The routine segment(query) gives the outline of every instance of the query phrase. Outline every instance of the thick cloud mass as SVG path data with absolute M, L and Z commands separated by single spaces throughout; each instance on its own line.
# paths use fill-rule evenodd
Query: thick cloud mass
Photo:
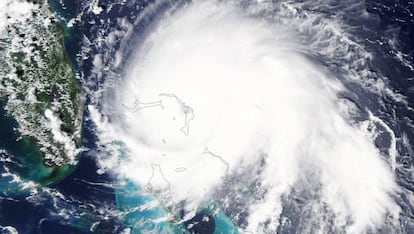
M 118 91 L 119 97 L 108 102 L 108 106 L 119 106 L 120 114 L 111 124 L 118 138 L 124 142 L 129 151 L 130 158 L 121 164 L 124 175 L 142 185 L 149 185 L 176 204 L 185 201 L 185 209 L 191 213 L 203 202 L 209 200 L 226 179 L 236 171 L 264 161 L 265 165 L 255 179 L 261 181 L 255 189 L 263 195 L 260 201 L 252 198 L 245 208 L 248 214 L 246 230 L 257 232 L 278 228 L 284 197 L 288 196 L 296 186 L 318 191 L 320 201 L 334 214 L 334 222 L 337 227 L 345 227 L 348 232 L 359 232 L 381 225 L 386 215 L 390 214 L 397 218 L 399 209 L 390 197 L 397 189 L 390 166 L 382 159 L 372 140 L 365 131 L 349 123 L 339 107 L 337 96 L 344 89 L 337 79 L 307 57 L 295 39 L 295 34 L 280 26 L 252 17 L 234 5 L 211 1 L 200 1 L 186 6 L 162 20 L 141 46 L 131 64 Z M 244 187 L 236 181 L 230 186 Z

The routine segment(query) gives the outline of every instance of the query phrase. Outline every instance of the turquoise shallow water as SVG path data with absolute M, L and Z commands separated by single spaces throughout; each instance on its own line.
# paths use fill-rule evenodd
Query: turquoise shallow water
M 129 181 L 128 181 L 116 189 L 116 201 L 118 209 L 124 213 L 123 220 L 124 224 L 132 229 L 132 233 L 154 232 L 163 233 L 182 233 L 183 229 L 182 225 L 174 225 L 167 221 L 158 221 L 164 219 L 167 215 L 167 213 L 161 206 L 157 205 L 149 207 L 149 204 L 156 202 L 156 198 L 152 195 L 145 192 L 143 188 Z
M 22 188 L 22 182 L 34 181 L 44 185 L 48 185 L 56 182 L 62 179 L 70 169 L 68 166 L 56 167 L 46 167 L 43 161 L 43 154 L 39 151 L 39 147 L 33 139 L 25 137 L 26 138 L 20 138 L 20 134 L 15 130 L 17 127 L 17 123 L 4 109 L 4 103 L 0 102 L 0 121 L 1 125 L 0 138 L 0 158 L 3 163 L 0 169 L 2 175 L 0 178 L 1 187 L 0 188 L 0 192 L 16 193 L 25 192 Z M 18 177 L 21 181 L 17 180 L 10 175 L 13 174 Z M 4 173 L 10 174 L 6 177 Z
M 141 186 L 137 185 L 130 181 L 129 180 L 116 188 L 116 201 L 118 209 L 124 213 L 123 220 L 124 224 L 132 229 L 130 233 L 143 233 L 147 232 L 166 233 L 190 233 L 192 225 L 188 224 L 202 224 L 201 220 L 192 220 L 184 222 L 180 220 L 180 216 L 175 218 L 174 222 L 166 221 L 167 211 L 156 202 L 156 197 L 153 195 L 146 192 Z M 204 205 L 199 209 L 198 214 L 204 214 L 214 219 L 213 222 L 203 224 L 211 227 L 196 227 L 200 230 L 214 230 L 214 234 L 238 234 L 238 228 L 234 226 L 230 218 L 229 218 L 219 209 L 219 205 L 213 202 Z
M 148 209 L 140 209 L 140 207 L 144 207 L 150 204 L 156 204 L 156 197 L 152 194 L 148 193 L 141 185 L 137 185 L 130 181 L 119 181 L 115 178 L 114 184 L 120 184 L 115 189 L 116 208 L 123 214 L 119 217 L 124 226 L 132 228 L 131 233 L 139 233 L 157 230 L 157 232 L 178 233 L 188 232 L 185 227 L 186 226 L 180 219 L 180 217 L 176 217 L 174 222 L 165 221 L 160 221 L 168 215 L 168 211 L 158 204 Z M 87 73 L 89 67 L 89 63 L 84 63 L 81 69 L 76 62 L 76 57 L 80 47 L 79 43 L 82 39 L 80 35 L 91 31 L 88 25 L 76 25 L 70 28 L 65 26 L 66 35 L 65 40 L 65 49 L 72 61 L 75 71 L 83 71 Z M 219 211 L 217 204 L 217 205 L 200 208 L 200 212 L 208 214 L 214 217 L 215 233 L 236 233 L 237 228 L 234 227 L 231 221 L 223 212 Z M 57 13 L 63 17 L 64 21 L 75 17 L 82 5 L 80 2 L 74 3 L 71 1 L 63 1 L 66 7 L 62 7 L 60 2 L 54 0 L 50 1 L 52 7 Z M 126 8 L 119 12 L 126 14 L 129 10 Z M 124 147 L 122 142 L 118 142 L 122 149 Z M 121 152 L 124 158 L 127 158 L 125 152 Z M 107 16 L 112 18 L 112 15 Z M 79 221 L 74 222 L 78 223 Z
M 199 208 L 197 217 L 182 223 L 180 214 L 171 222 L 159 219 L 165 218 L 169 211 L 160 205 L 156 205 L 148 209 L 138 209 L 156 201 L 156 196 L 147 192 L 143 187 L 129 181 L 112 189 L 111 184 L 121 184 L 122 180 L 108 176 L 108 180 L 101 180 L 100 175 L 95 175 L 95 157 L 97 152 L 94 135 L 95 128 L 91 127 L 89 137 L 83 137 L 89 143 L 85 147 L 91 150 L 90 162 L 84 163 L 71 174 L 73 177 L 62 180 L 55 178 L 63 178 L 59 173 L 60 169 L 45 167 L 35 141 L 28 139 L 19 139 L 19 135 L 14 130 L 16 122 L 5 114 L 4 109 L 0 107 L 0 146 L 2 165 L 0 169 L 0 192 L 3 196 L 0 203 L 0 226 L 12 225 L 21 233 L 40 233 L 35 230 L 40 230 L 45 233 L 118 233 L 113 231 L 128 227 L 132 228 L 132 233 L 139 233 L 156 230 L 160 232 L 179 233 L 191 232 L 197 228 L 187 230 L 188 226 L 207 216 L 213 222 L 208 222 L 197 230 L 210 230 L 213 226 L 213 231 L 200 233 L 239 233 L 238 229 L 220 208 L 226 206 L 210 201 Z M 96 15 L 84 7 L 94 1 L 49 0 L 56 12 L 67 20 L 80 15 L 80 22 L 71 28 L 65 27 L 65 47 L 76 71 L 88 78 L 88 72 L 92 70 L 91 62 L 94 56 L 107 51 L 105 48 L 90 46 L 91 52 L 82 51 L 81 47 L 84 36 L 94 43 L 99 41 L 101 32 L 114 30 L 118 21 L 106 19 L 115 19 L 120 15 L 125 18 L 138 15 L 137 4 L 150 4 L 151 1 L 132 0 L 125 4 L 119 4 L 124 1 L 105 0 L 95 1 L 107 6 L 108 12 Z M 370 31 L 376 33 L 372 35 L 369 32 L 366 48 L 374 54 L 373 71 L 390 76 L 390 87 L 395 86 L 402 94 L 407 95 L 410 105 L 414 99 L 413 85 L 414 79 L 405 79 L 413 76 L 411 71 L 392 56 L 385 37 L 381 33 L 381 29 L 388 33 L 390 27 L 401 27 L 401 33 L 393 38 L 406 47 L 401 53 L 412 54 L 414 46 L 412 38 L 414 31 L 409 17 L 408 11 L 404 13 L 411 1 L 388 6 L 384 1 L 368 0 L 367 4 L 372 6 L 367 9 L 385 21 L 379 30 L 355 21 L 356 29 L 355 34 L 363 35 Z M 403 131 L 407 131 L 404 136 L 412 142 L 414 131 L 410 131 L 412 112 L 386 99 L 382 116 L 390 122 L 395 123 L 396 133 L 401 135 Z M 26 197 L 31 195 L 29 189 L 22 189 L 22 184 L 11 176 L 4 176 L 6 172 L 19 175 L 24 182 L 36 181 L 45 186 L 49 185 L 69 198 L 56 205 L 54 197 L 46 193 L 39 203 L 32 204 Z M 413 163 L 412 153 L 398 142 L 399 159 L 402 163 L 396 174 L 397 182 L 409 190 L 413 190 L 413 185 L 410 167 Z M 296 210 L 286 209 L 284 215 L 289 218 L 291 225 L 282 227 L 278 232 L 291 233 L 305 232 L 300 228 L 315 217 L 307 217 L 299 203 Z M 402 232 L 414 233 L 411 219 L 413 209 L 404 193 L 399 204 L 403 209 L 401 218 Z M 376 97 L 365 96 L 355 90 L 355 97 L 351 100 L 365 108 L 366 102 L 376 102 Z M 140 30 L 145 31 L 148 20 L 141 23 L 137 28 L 134 38 L 139 38 Z M 77 64 L 80 51 L 90 57 L 81 64 Z M 62 217 L 60 212 L 71 207 L 70 217 Z M 90 90 L 99 89 L 99 81 L 92 80 Z M 327 14 L 348 13 L 340 8 L 334 12 L 328 9 Z M 108 195 L 101 191 L 100 184 L 108 185 Z M 90 227 L 101 221 L 97 230 L 89 232 Z M 40 226 L 38 221 L 53 216 L 54 220 L 45 221 Z M 312 11 L 326 11 L 326 7 L 312 9 Z M 101 25 L 99 18 L 105 19 Z M 66 4 L 65 8 L 60 7 L 62 3 Z M 109 204 L 107 209 L 103 204 Z M 85 181 L 83 185 L 78 181 Z M 85 211 L 84 207 L 91 207 Z M 411 121 L 403 121 L 404 118 Z M 110 221 L 106 221 L 109 216 Z
M 220 209 L 218 204 L 214 202 L 215 203 L 211 203 L 201 210 L 202 211 L 207 213 L 208 214 L 212 214 L 215 224 L 214 234 L 237 234 L 239 233 L 238 229 L 233 223 L 231 219 L 222 211 Z

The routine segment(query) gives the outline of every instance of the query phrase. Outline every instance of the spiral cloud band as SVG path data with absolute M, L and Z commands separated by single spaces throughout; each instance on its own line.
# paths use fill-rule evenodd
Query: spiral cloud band
M 398 220 L 399 209 L 391 197 L 398 190 L 391 167 L 380 153 L 369 134 L 346 114 L 354 107 L 339 101 L 339 94 L 346 89 L 338 78 L 311 57 L 301 45 L 296 34 L 282 25 L 262 19 L 230 2 L 206 1 L 195 1 L 184 6 L 161 19 L 135 52 L 126 72 L 116 98 L 107 101 L 106 105 L 117 109 L 117 116 L 108 124 L 118 139 L 125 143 L 130 156 L 121 163 L 121 173 L 127 178 L 159 193 L 166 206 L 175 207 L 180 206 L 191 216 L 202 203 L 213 199 L 220 200 L 224 210 L 229 202 L 241 201 L 240 209 L 246 216 L 246 222 L 241 225 L 245 230 L 257 233 L 275 230 L 283 221 L 282 215 L 286 210 L 290 195 L 296 191 L 312 194 L 310 211 L 313 219 L 321 221 L 320 227 L 334 225 L 337 229 L 352 233 L 362 232 L 382 225 L 388 215 Z M 249 178 L 237 177 L 248 172 Z

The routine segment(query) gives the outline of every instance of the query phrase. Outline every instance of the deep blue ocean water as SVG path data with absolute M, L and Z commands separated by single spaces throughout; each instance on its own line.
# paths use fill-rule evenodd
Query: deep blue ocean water
M 90 121 L 86 120 L 83 125 L 82 137 L 84 146 L 89 150 L 80 156 L 80 160 L 75 170 L 66 178 L 49 188 L 55 189 L 66 197 L 66 201 L 60 201 L 56 203 L 46 195 L 37 204 L 27 200 L 28 193 L 13 195 L 11 199 L 0 198 L 0 225 L 5 226 L 9 225 L 14 227 L 21 233 L 117 233 L 140 217 L 160 215 L 164 210 L 156 210 L 152 213 L 129 214 L 126 220 L 119 220 L 115 215 L 98 224 L 92 232 L 90 226 L 102 218 L 101 214 L 94 208 L 103 204 L 113 210 L 123 209 L 140 204 L 147 198 L 142 195 L 132 197 L 128 194 L 139 194 L 141 188 L 128 184 L 123 187 L 117 188 L 115 179 L 106 174 L 100 175 L 96 173 L 98 168 L 93 155 L 97 153 L 96 138 L 93 125 Z M 128 15 L 133 17 L 148 5 L 151 1 L 132 1 L 124 6 L 113 5 L 110 11 L 97 15 L 84 11 L 85 2 L 70 0 L 50 0 L 52 7 L 66 22 L 82 13 L 82 22 L 66 29 L 65 48 L 74 65 L 74 69 L 85 82 L 96 82 L 96 91 L 102 81 L 86 80 L 91 78 L 92 58 L 79 61 L 79 55 L 84 36 L 90 39 L 98 38 L 101 28 L 99 19 L 114 19 L 120 16 Z M 367 33 L 366 36 L 374 41 L 378 40 L 378 34 L 388 34 L 397 33 L 401 51 L 405 54 L 409 55 L 412 63 L 414 54 L 414 17 L 408 13 L 414 11 L 414 4 L 410 1 L 398 1 L 368 0 L 366 5 L 368 12 L 379 16 L 380 21 L 373 24 L 369 22 L 350 22 L 361 27 L 373 27 L 377 33 Z M 390 85 L 408 98 L 410 104 L 414 103 L 414 74 L 408 67 L 403 65 L 389 54 L 391 49 L 381 45 L 373 43 L 369 47 L 375 58 L 372 65 L 380 73 L 389 77 Z M 189 230 L 193 233 L 213 233 L 214 229 L 219 227 L 223 230 L 230 230 L 224 214 L 217 214 L 216 221 L 200 222 L 205 215 L 209 216 L 210 220 L 214 220 L 212 215 L 200 210 L 200 214 L 184 224 L 199 223 Z M 0 145 L 9 149 L 15 148 L 17 155 L 24 151 L 20 145 L 14 142 L 16 137 L 12 133 L 13 120 L 7 119 L 4 112 L 0 109 L 2 127 L 10 127 L 5 131 L 0 132 Z M 398 106 L 390 100 L 388 105 L 395 110 L 397 116 L 414 116 L 414 112 Z M 142 25 L 138 25 L 136 35 L 131 37 L 131 44 L 139 38 L 140 33 L 145 33 L 145 20 Z M 62 218 L 55 214 L 64 209 L 70 210 L 72 217 Z M 414 182 L 407 179 L 398 182 L 414 191 Z M 98 1 L 100 5 L 104 10 L 111 5 L 111 0 Z M 413 158 L 407 157 L 401 158 L 408 167 L 414 164 Z M 394 126 L 396 131 L 400 128 L 405 129 L 404 124 Z M 112 20 L 109 27 L 116 27 L 116 21 Z M 92 97 L 86 96 L 86 106 L 90 102 Z M 409 132 L 409 138 L 414 140 L 414 132 Z M 121 207 L 116 205 L 119 200 L 124 200 Z M 85 109 L 85 118 L 90 114 Z M 412 77 L 412 79 L 401 79 L 401 77 Z M 408 176 L 401 173 L 401 177 Z M 395 28 L 401 29 L 395 32 Z M 93 204 L 89 208 L 87 204 Z

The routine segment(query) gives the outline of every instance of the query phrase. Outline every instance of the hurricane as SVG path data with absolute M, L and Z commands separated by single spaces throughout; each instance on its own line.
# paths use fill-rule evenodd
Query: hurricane
M 373 1 L 266 1 L 207 0 L 181 1 L 156 0 L 152 1 L 90 1 L 74 4 L 65 1 L 51 4 L 57 11 L 61 22 L 74 36 L 65 39 L 64 44 L 80 87 L 80 104 L 75 104 L 73 91 L 68 94 L 77 110 L 83 110 L 83 117 L 75 122 L 75 129 L 82 122 L 80 130 L 63 130 L 67 120 L 57 103 L 44 110 L 44 132 L 52 135 L 37 142 L 52 142 L 51 146 L 45 143 L 40 152 L 59 167 L 66 162 L 74 167 L 53 182 L 43 183 L 22 175 L 23 189 L 32 191 L 25 200 L 39 208 L 42 200 L 53 198 L 53 208 L 41 208 L 48 211 L 36 224 L 41 234 L 60 230 L 53 223 L 74 228 L 82 233 L 226 233 L 409 233 L 413 231 L 412 206 L 414 199 L 412 191 L 413 90 L 414 66 L 409 37 L 413 19 L 409 4 L 393 23 L 386 22 L 385 6 Z M 12 224 L 0 215 L 0 226 L 12 233 Z M 67 157 L 55 159 L 53 153 L 70 151 Z M 60 102 L 65 95 L 55 95 L 54 103 Z M 8 102 L 6 110 L 20 110 L 12 108 L 14 102 Z M 11 175 L 20 170 L 4 169 Z M 31 126 L 22 120 L 16 124 Z M 17 121 L 20 111 L 14 111 Z M 29 131 L 26 135 L 38 137 Z

